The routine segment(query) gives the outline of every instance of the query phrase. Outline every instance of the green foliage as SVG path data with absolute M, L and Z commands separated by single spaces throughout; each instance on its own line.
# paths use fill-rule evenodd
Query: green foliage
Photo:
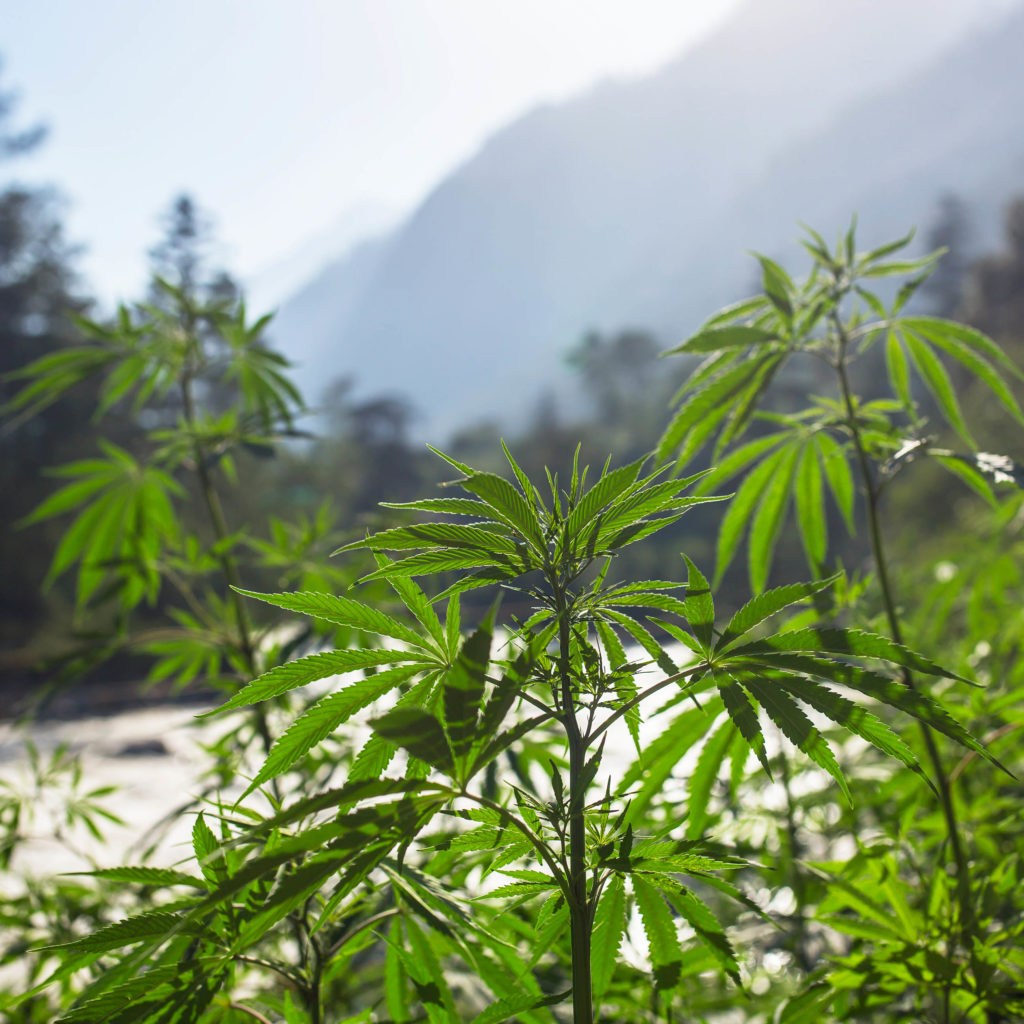
M 790 507 L 795 507 L 803 548 L 812 573 L 823 572 L 829 551 L 827 507 L 832 502 L 852 531 L 854 511 L 854 477 L 862 474 L 861 459 L 875 466 L 873 486 L 879 490 L 914 457 L 933 455 L 946 469 L 989 498 L 985 476 L 995 479 L 1003 457 L 977 453 L 951 382 L 947 363 L 973 375 L 1019 424 L 1024 418 L 1008 382 L 1023 375 L 992 341 L 969 327 L 939 318 L 906 314 L 906 305 L 934 265 L 935 256 L 893 262 L 891 255 L 910 242 L 910 237 L 866 253 L 856 253 L 846 237 L 832 251 L 813 231 L 803 243 L 813 260 L 807 278 L 796 283 L 772 261 L 761 258 L 765 294 L 722 311 L 671 353 L 707 353 L 707 358 L 676 395 L 676 411 L 659 444 L 658 454 L 683 466 L 712 441 L 715 467 L 700 485 L 707 490 L 719 488 L 745 473 L 719 533 L 715 579 L 720 581 L 748 531 L 748 574 L 755 593 L 766 587 L 781 527 Z M 779 373 L 793 359 L 813 360 L 828 367 L 836 392 L 794 412 L 762 413 L 759 406 Z M 862 367 L 878 374 L 880 346 L 892 397 L 863 398 L 852 390 L 852 375 Z M 926 403 L 935 408 L 967 450 L 955 452 L 939 447 L 923 410 Z M 914 274 L 888 305 L 866 285 L 875 278 Z
M 103 598 L 118 604 L 122 636 L 155 656 L 154 677 L 216 681 L 224 698 L 204 719 L 230 722 L 217 776 L 192 824 L 192 852 L 175 866 L 95 867 L 95 884 L 131 888 L 128 913 L 38 941 L 30 987 L 7 1004 L 22 1015 L 53 991 L 60 1021 L 388 1021 L 563 1022 L 755 1019 L 992 1021 L 1019 1013 L 1019 863 L 1001 845 L 1020 798 L 1012 736 L 1021 719 L 1016 660 L 1020 618 L 985 575 L 928 597 L 917 616 L 899 605 L 882 531 L 881 489 L 917 455 L 931 455 L 999 507 L 997 484 L 1018 479 L 1014 463 L 975 449 L 948 367 L 974 373 L 1013 420 L 1021 420 L 1009 363 L 987 338 L 952 322 L 910 314 L 907 304 L 933 260 L 894 260 L 902 242 L 858 255 L 851 231 L 832 251 L 811 234 L 812 274 L 802 282 L 760 257 L 764 294 L 716 315 L 678 351 L 708 356 L 683 385 L 656 456 L 590 470 L 577 454 L 568 470 L 531 474 L 503 445 L 504 474 L 437 452 L 452 476 L 442 496 L 388 503 L 399 516 L 337 548 L 339 562 L 322 562 L 330 534 L 326 513 L 292 524 L 274 519 L 266 539 L 230 527 L 219 497 L 239 458 L 293 430 L 298 398 L 241 306 L 195 299 L 184 264 L 149 307 L 92 331 L 104 379 L 101 411 L 140 401 L 156 415 L 144 453 L 106 445 L 105 458 L 75 465 L 35 518 L 75 515 L 51 573 L 77 566 L 83 615 Z M 735 480 L 721 524 L 714 584 L 688 554 L 645 579 L 625 576 L 626 554 L 665 533 Z M 799 411 L 760 408 L 797 356 L 821 361 L 836 387 Z M 872 544 L 874 578 L 853 578 L 835 563 L 837 520 L 851 530 L 862 517 Z M 771 586 L 773 561 L 792 509 L 813 579 Z M 752 596 L 724 613 L 718 584 L 746 536 Z M 166 602 L 179 595 L 171 629 L 133 641 L 130 624 L 144 602 Z M 887 367 L 892 397 L 855 393 L 853 364 Z M 69 379 L 45 362 L 28 374 L 29 402 L 61 390 Z M 930 412 L 941 414 L 963 449 L 940 448 L 926 430 Z M 863 282 L 911 274 L 887 306 Z M 580 352 L 586 371 L 608 385 L 599 339 Z M 671 474 L 710 446 L 715 465 L 682 478 Z M 1002 586 L 1019 588 L 1017 562 L 991 559 Z M 987 779 L 991 803 L 965 799 L 975 775 Z M 1007 620 L 979 659 L 978 639 L 998 615 Z M 101 525 L 117 516 L 129 527 L 114 536 Z M 622 395 L 610 388 L 601 400 L 619 409 Z M 472 614 L 475 597 L 492 602 L 485 615 Z M 347 570 L 359 550 L 372 560 Z
M 496 1007 L 509 997 L 500 964 L 534 994 L 514 1012 L 549 1020 L 547 1007 L 570 998 L 574 1020 L 593 1020 L 614 980 L 629 905 L 635 905 L 649 940 L 651 997 L 670 1005 L 696 949 L 738 981 L 739 961 L 701 887 L 741 897 L 727 878 L 745 863 L 711 841 L 704 828 L 713 781 L 725 754 L 741 743 L 766 762 L 761 715 L 846 786 L 827 741 L 800 707 L 804 704 L 913 765 L 910 752 L 868 712 L 823 684 L 835 682 L 941 726 L 976 749 L 977 745 L 926 696 L 903 689 L 860 659 L 948 675 L 943 669 L 882 637 L 837 628 L 786 630 L 751 639 L 751 629 L 822 588 L 804 584 L 753 599 L 719 632 L 708 582 L 690 561 L 683 598 L 668 595 L 673 583 L 624 586 L 607 581 L 617 550 L 663 528 L 702 500 L 685 493 L 697 479 L 669 480 L 637 463 L 614 470 L 606 464 L 591 485 L 588 468 L 575 467 L 565 487 L 551 479 L 545 495 L 506 452 L 515 483 L 455 462 L 467 504 L 442 506 L 476 519 L 470 525 L 440 520 L 381 531 L 356 544 L 376 553 L 379 567 L 365 578 L 391 582 L 407 609 L 410 626 L 351 599 L 314 594 L 258 595 L 269 604 L 360 628 L 402 645 L 325 651 L 270 669 L 226 702 L 221 711 L 269 699 L 328 676 L 363 672 L 318 700 L 276 742 L 246 793 L 288 773 L 338 725 L 369 705 L 385 708 L 368 721 L 373 732 L 343 786 L 272 806 L 269 815 L 246 803 L 247 826 L 222 816 L 223 839 L 197 818 L 195 852 L 207 891 L 61 947 L 66 965 L 103 950 L 131 948 L 132 976 L 105 975 L 93 981 L 70 1020 L 95 1020 L 136 998 L 136 972 L 179 971 L 143 1020 L 172 1007 L 192 1020 L 230 972 L 301 906 L 316 969 L 298 969 L 313 1019 L 320 1019 L 324 977 L 342 951 L 324 941 L 344 921 L 352 930 L 396 914 L 386 957 L 398 955 L 387 982 L 391 1015 L 453 1021 L 465 1013 L 440 960 L 455 955 L 470 970 L 489 963 L 483 977 Z M 687 742 L 643 748 L 637 764 L 665 779 L 692 749 L 700 753 L 689 781 L 689 815 L 652 832 L 631 812 L 631 773 L 601 785 L 606 735 L 619 728 L 635 732 L 650 715 L 650 699 L 668 689 L 679 699 L 693 699 L 701 720 Z M 493 614 L 463 641 L 458 634 L 458 592 L 496 581 L 529 595 L 537 610 L 508 633 L 498 654 Z M 454 567 L 473 570 L 450 586 L 446 624 L 411 577 Z M 554 729 L 550 785 L 522 769 L 521 740 Z M 508 880 L 485 890 L 455 881 L 494 848 L 504 852 L 487 867 Z M 497 762 L 517 757 L 519 783 L 495 787 Z M 651 661 L 624 661 L 624 642 L 638 639 Z M 681 637 L 694 656 L 680 665 L 666 643 Z M 454 815 L 477 823 L 474 829 L 452 833 L 445 824 Z M 539 947 L 533 982 L 521 956 Z M 687 923 L 693 937 L 684 940 L 676 920 Z M 397 774 L 383 773 L 398 754 Z M 372 756 L 374 771 L 359 771 Z
M 744 475 L 719 533 L 717 579 L 722 576 L 748 532 L 749 578 L 755 594 L 765 590 L 786 509 L 792 504 L 810 570 L 822 576 L 836 546 L 828 531 L 828 503 L 833 503 L 850 531 L 862 513 L 870 543 L 882 620 L 891 640 L 852 640 L 851 651 L 889 651 L 907 635 L 950 662 L 950 634 L 898 599 L 884 533 L 883 495 L 912 461 L 929 457 L 997 509 L 1000 503 L 992 484 L 1020 486 L 1022 475 L 1011 458 L 978 450 L 952 380 L 970 377 L 1018 426 L 1024 422 L 1013 388 L 1023 374 L 991 339 L 966 325 L 909 312 L 908 303 L 934 267 L 935 255 L 913 260 L 891 259 L 910 237 L 866 253 L 857 253 L 852 230 L 831 249 L 812 231 L 804 243 L 813 263 L 808 277 L 797 283 L 770 261 L 762 259 L 764 294 L 721 313 L 675 351 L 710 353 L 706 362 L 684 386 L 658 452 L 684 465 L 712 439 L 717 465 L 700 484 L 709 490 Z M 983 1021 L 1009 1019 L 1019 1011 L 1019 969 L 1006 951 L 1014 945 L 1020 911 L 1004 902 L 994 912 L 989 878 L 1004 878 L 1015 862 L 980 839 L 1003 813 L 959 796 L 963 784 L 940 740 L 945 736 L 983 752 L 966 730 L 990 736 L 1012 726 L 1020 705 L 1019 689 L 957 698 L 953 709 L 924 708 L 920 675 L 936 672 L 915 655 L 902 658 L 900 683 L 849 666 L 842 686 L 887 700 L 897 691 L 923 726 L 918 748 L 929 772 L 938 814 L 917 796 L 903 792 L 892 806 L 898 775 L 881 795 L 867 795 L 864 821 L 850 823 L 855 837 L 874 826 L 883 829 L 887 843 L 863 843 L 852 861 L 819 866 L 825 894 L 816 907 L 810 882 L 791 865 L 792 887 L 799 900 L 798 949 L 809 942 L 805 913 L 846 937 L 847 951 L 813 974 L 804 993 L 789 1001 L 779 1020 L 796 1020 L 829 1011 L 841 1020 L 916 1019 Z M 911 747 L 863 709 L 846 708 L 846 696 L 790 683 L 777 683 L 770 674 L 753 688 L 776 705 L 775 721 L 786 735 L 832 776 L 840 769 L 786 702 L 793 696 L 919 772 Z M 792 359 L 817 360 L 830 374 L 806 408 L 762 412 L 768 381 Z M 790 641 L 777 637 L 749 645 L 758 657 L 790 667 L 816 655 L 788 650 Z M 908 277 L 887 303 L 867 286 L 873 278 Z M 793 796 L 788 790 L 787 843 L 795 860 L 800 842 Z M 853 386 L 858 374 L 865 381 L 886 378 L 890 394 L 858 395 Z M 928 416 L 938 416 L 960 450 L 941 447 Z M 971 623 L 976 642 L 997 620 L 976 615 Z M 705 394 L 714 395 L 714 415 L 706 415 Z M 989 794 L 1006 786 L 988 774 Z M 854 502 L 854 479 L 859 480 L 861 503 Z M 1016 754 L 1005 763 L 1020 771 Z
M 252 615 L 229 585 L 297 582 L 315 588 L 338 587 L 350 574 L 325 559 L 337 542 L 327 510 L 291 523 L 275 518 L 266 539 L 231 526 L 222 496 L 230 491 L 236 468 L 255 449 L 264 454 L 281 435 L 291 433 L 302 403 L 281 370 L 285 362 L 262 341 L 267 319 L 248 324 L 241 303 L 216 297 L 203 302 L 196 291 L 160 280 L 155 293 L 160 300 L 131 312 L 123 308 L 112 323 L 78 322 L 86 341 L 31 362 L 16 375 L 25 382 L 6 407 L 13 417 L 44 408 L 83 383 L 95 387 L 97 421 L 135 417 L 149 429 L 136 428 L 129 448 L 100 438 L 96 457 L 78 459 L 53 471 L 63 484 L 28 516 L 25 525 L 61 520 L 68 524 L 53 553 L 48 583 L 77 567 L 76 601 L 79 621 L 92 635 L 77 660 L 89 666 L 122 651 L 149 657 L 151 681 L 171 680 L 177 688 L 197 681 L 233 693 L 264 670 L 279 667 L 325 634 L 340 638 L 364 625 L 323 620 L 282 637 L 282 623 Z M 251 736 L 266 754 L 276 746 L 265 708 L 248 711 L 229 734 L 212 745 L 210 778 L 204 781 L 203 798 L 244 767 L 244 751 Z M 96 872 L 97 893 L 120 881 L 140 899 L 195 883 L 195 877 L 142 865 Z M 82 924 L 54 931 L 52 942 L 71 942 L 74 955 L 57 974 L 67 1006 L 82 985 L 78 967 L 94 962 L 98 948 L 82 938 Z M 33 806 L 6 796 L 0 808 L 4 860 L 29 857 L 24 830 Z M 84 883 L 35 887 L 55 909 L 67 897 L 69 921 L 91 913 L 85 932 L 108 916 L 93 913 Z M 98 790 L 66 803 L 66 829 L 79 823 L 99 841 L 103 819 L 117 820 L 94 802 L 106 793 Z M 154 910 L 139 923 L 103 931 L 103 949 L 121 948 L 123 936 L 166 935 L 169 911 Z M 19 933 L 33 938 L 14 945 L 24 957 L 28 945 L 41 946 L 38 925 L 25 918 Z M 34 993 L 20 1011 L 27 1020 L 47 1011 L 44 997 Z M 30 958 L 33 985 L 55 954 L 45 951 Z M 303 767 L 312 774 L 322 770 L 322 763 L 307 757 Z M 288 753 L 289 765 L 303 759 L 302 745 Z M 209 881 L 211 868 L 203 863 L 201 874 Z M 229 407 L 220 408 L 228 393 L 234 396 Z M 124 911 L 120 901 L 111 905 L 113 913 Z

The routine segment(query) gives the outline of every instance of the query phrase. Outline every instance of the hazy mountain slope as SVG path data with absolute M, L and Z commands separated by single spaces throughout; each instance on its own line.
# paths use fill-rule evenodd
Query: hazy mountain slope
M 572 102 L 531 112 L 492 138 L 473 159 L 452 173 L 369 260 L 336 267 L 322 276 L 315 292 L 287 303 L 275 334 L 281 344 L 315 369 L 316 381 L 352 372 L 364 390 L 398 389 L 414 395 L 432 437 L 470 418 L 502 412 L 509 419 L 530 408 L 544 382 L 556 385 L 567 378 L 561 358 L 589 325 L 643 324 L 667 331 L 684 327 L 749 281 L 741 253 L 750 246 L 776 250 L 792 236 L 795 217 L 810 221 L 875 205 L 875 161 L 861 152 L 869 136 L 892 183 L 895 227 L 903 227 L 901 182 L 942 157 L 935 135 L 935 86 L 917 83 L 935 58 L 984 6 L 977 0 L 754 0 L 716 35 L 650 79 L 606 85 Z M 912 145 L 896 118 L 856 114 L 873 94 L 922 123 Z M 958 147 L 976 123 L 967 117 L 948 125 L 947 146 Z M 852 139 L 844 118 L 863 116 Z
M 344 350 L 344 327 L 378 269 L 391 240 L 386 236 L 368 240 L 356 245 L 350 252 L 329 264 L 279 309 L 272 323 L 271 334 L 273 344 L 295 362 L 294 377 L 307 402 L 313 407 L 318 403 L 325 388 L 338 378 L 349 375 L 347 355 Z
M 996 27 L 976 33 L 897 88 L 882 92 L 843 110 L 826 129 L 781 154 L 756 184 L 733 197 L 731 216 L 719 225 L 719 233 L 701 254 L 687 253 L 686 264 L 678 268 L 679 283 L 703 280 L 712 307 L 734 296 L 735 283 L 753 278 L 752 262 L 744 251 L 755 249 L 788 259 L 798 257 L 798 220 L 812 225 L 828 237 L 845 228 L 855 212 L 863 244 L 878 244 L 913 226 L 926 229 L 936 213 L 938 197 L 949 191 L 968 200 L 985 245 L 993 244 L 1007 199 L 1024 192 L 1024 73 L 1019 56 L 1024 50 L 1024 9 L 1016 9 Z M 688 324 L 708 310 L 696 306 L 690 290 L 679 295 L 660 316 L 661 321 Z
M 400 221 L 399 211 L 378 201 L 366 200 L 349 207 L 299 244 L 286 251 L 258 271 L 247 276 L 243 283 L 249 305 L 254 309 L 274 308 L 296 297 L 328 268 L 338 264 L 365 240 L 389 234 Z

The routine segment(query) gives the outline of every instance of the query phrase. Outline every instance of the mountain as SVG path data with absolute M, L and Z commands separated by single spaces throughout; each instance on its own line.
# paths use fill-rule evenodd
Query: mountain
M 453 171 L 393 233 L 349 254 L 286 304 L 274 331 L 277 344 L 303 364 L 299 380 L 314 393 L 334 376 L 353 375 L 363 392 L 398 391 L 412 396 L 431 439 L 474 418 L 522 419 L 542 390 L 571 391 L 564 355 L 588 328 L 652 327 L 670 340 L 749 287 L 753 276 L 745 249 L 788 255 L 798 219 L 829 231 L 859 211 L 868 236 L 889 237 L 927 219 L 941 191 L 955 189 L 969 199 L 1011 194 L 1024 140 L 1015 136 L 1024 74 L 1016 55 L 1024 44 L 1024 13 L 1019 6 L 963 0 L 753 0 L 717 33 L 648 79 L 606 83 L 573 101 L 532 111 L 493 136 L 474 157 Z
M 346 253 L 330 262 L 278 310 L 273 321 L 273 344 L 296 364 L 292 374 L 308 404 L 317 406 L 327 388 L 338 379 L 355 375 L 356 360 L 352 357 L 346 328 L 354 312 L 372 283 L 392 242 L 385 234 L 365 239 L 357 243 Z M 370 374 L 362 377 L 361 383 L 379 391 L 379 375 Z
M 348 209 L 299 245 L 247 277 L 243 282 L 249 305 L 254 309 L 267 309 L 296 297 L 327 268 L 341 263 L 349 253 L 367 239 L 390 231 L 400 220 L 394 209 L 378 201 L 367 200 Z

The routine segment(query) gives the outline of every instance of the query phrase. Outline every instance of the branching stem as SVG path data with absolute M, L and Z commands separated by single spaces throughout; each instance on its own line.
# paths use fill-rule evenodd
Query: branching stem
M 228 1008 L 241 1012 L 251 1017 L 262 1024 L 271 1024 L 269 1019 L 254 1009 L 244 1004 L 232 1001 L 228 1003 Z
M 236 564 L 228 550 L 229 531 L 221 502 L 209 472 L 208 462 L 196 429 L 198 420 L 193 389 L 194 366 L 191 360 L 183 373 L 181 387 L 185 421 L 192 435 L 193 456 L 200 489 L 218 548 L 217 558 L 225 581 L 230 589 L 230 597 L 238 631 L 238 642 L 249 680 L 259 674 L 248 618 L 241 595 L 236 590 L 242 586 Z M 261 705 L 254 705 L 252 713 L 265 753 L 269 754 L 273 744 L 265 711 Z M 190 315 L 184 327 L 194 336 L 195 325 Z M 273 784 L 277 796 L 276 779 Z
M 488 798 L 463 790 L 456 794 L 496 813 L 507 823 L 517 829 L 528 841 L 551 871 L 567 904 L 570 902 L 571 895 L 563 868 L 553 856 L 542 840 L 522 821 L 504 807 Z
M 611 714 L 593 731 L 588 733 L 585 738 L 586 745 L 590 745 L 618 720 L 649 697 L 665 687 L 695 674 L 708 666 L 704 663 L 697 665 L 668 676 L 654 684 L 624 703 Z
M 857 414 L 846 366 L 846 352 L 850 340 L 838 312 L 833 310 L 832 319 L 838 344 L 838 357 L 835 364 L 841 393 L 855 450 L 864 493 L 871 548 L 888 624 L 893 641 L 903 644 L 902 631 L 889 573 L 881 526 L 878 488 L 871 470 L 869 459 L 857 419 Z M 973 919 L 969 869 L 961 838 L 950 779 L 944 768 L 932 729 L 926 723 L 920 723 L 923 740 L 936 782 L 950 846 L 956 870 L 961 933 L 965 934 L 970 929 Z M 904 666 L 901 671 L 904 684 L 911 689 L 916 689 L 912 673 Z
M 594 1024 L 591 955 L 592 904 L 589 898 L 586 870 L 585 781 L 584 773 L 587 743 L 580 730 L 572 687 L 569 609 L 565 585 L 554 572 L 549 577 L 554 595 L 559 634 L 558 667 L 563 725 L 566 733 L 569 752 L 569 900 L 573 1009 L 573 1024 Z

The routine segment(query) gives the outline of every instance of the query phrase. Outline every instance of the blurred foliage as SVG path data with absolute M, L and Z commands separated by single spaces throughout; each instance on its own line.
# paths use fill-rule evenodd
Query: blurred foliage
M 63 349 L 79 340 L 78 332 L 68 315 L 88 309 L 72 268 L 74 252 L 62 235 L 57 197 L 48 189 L 31 189 L 11 182 L 0 189 L 0 408 L 9 401 L 19 386 L 9 375 L 36 357 Z M 40 570 L 48 560 L 58 534 L 52 530 L 20 534 L 15 525 L 49 492 L 50 484 L 38 476 L 40 467 L 87 451 L 91 440 L 89 423 L 96 395 L 85 390 L 57 407 L 30 406 L 20 416 L 6 417 L 0 426 L 0 486 L 5 497 L 0 506 L 0 560 L 6 569 L 0 578 L 0 648 L 8 651 L 21 645 L 25 636 L 45 619 L 47 610 L 39 590 Z M 15 107 L 13 94 L 0 92 L 0 161 L 12 160 L 39 145 L 44 134 L 41 128 L 17 129 L 13 123 Z M 120 433 L 119 425 L 110 424 L 111 433 Z

